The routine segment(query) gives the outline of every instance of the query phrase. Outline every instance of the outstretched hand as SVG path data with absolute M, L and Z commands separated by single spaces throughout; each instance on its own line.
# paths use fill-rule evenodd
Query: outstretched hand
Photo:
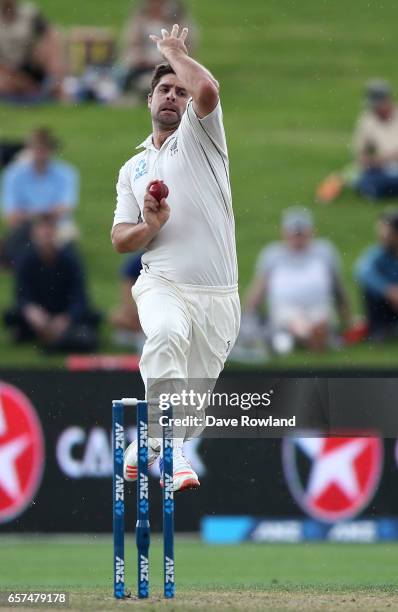
M 184 27 L 179 35 L 179 24 L 174 24 L 170 33 L 165 29 L 161 29 L 162 38 L 155 35 L 149 35 L 150 39 L 155 42 L 160 53 L 167 59 L 167 55 L 170 51 L 172 53 L 176 51 L 181 52 L 187 55 L 188 51 L 185 42 L 188 32 L 188 28 Z

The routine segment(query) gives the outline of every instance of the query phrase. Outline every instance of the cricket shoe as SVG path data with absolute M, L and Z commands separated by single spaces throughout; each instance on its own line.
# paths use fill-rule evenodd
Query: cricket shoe
M 189 462 L 184 456 L 181 448 L 179 448 L 174 450 L 173 457 L 173 488 L 174 492 L 189 489 L 197 489 L 201 486 L 197 475 Z M 163 457 L 161 457 L 159 463 L 161 477 L 160 480 L 160 486 L 163 487 Z
M 138 472 L 137 444 L 137 440 L 134 440 L 127 448 L 124 454 L 124 478 L 128 481 L 136 481 Z M 157 439 L 149 437 L 148 440 L 148 468 L 152 466 L 160 455 L 160 445 Z

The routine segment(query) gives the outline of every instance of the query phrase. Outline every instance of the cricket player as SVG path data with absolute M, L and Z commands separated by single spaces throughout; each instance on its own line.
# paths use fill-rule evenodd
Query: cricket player
M 117 203 L 112 231 L 112 243 L 118 253 L 146 250 L 142 259 L 143 269 L 132 291 L 146 340 L 140 362 L 140 371 L 146 386 L 146 397 L 150 396 L 149 381 L 166 380 L 217 379 L 236 340 L 240 322 L 240 307 L 237 284 L 237 266 L 234 219 L 231 200 L 227 149 L 217 82 L 207 69 L 189 57 L 185 43 L 189 29 L 174 25 L 170 33 L 163 28 L 160 38 L 154 34 L 150 37 L 167 62 L 155 67 L 148 102 L 152 123 L 152 132 L 138 148 L 142 150 L 125 163 L 120 171 L 117 187 Z M 193 436 L 188 427 L 182 437 L 174 440 L 174 491 L 200 487 L 198 478 L 183 453 L 183 442 Z M 135 441 L 126 449 L 124 470 L 127 481 L 137 478 L 137 445 Z M 150 195 L 148 187 L 152 180 L 162 180 L 169 187 L 169 197 L 158 201 Z M 160 456 L 160 469 L 162 473 L 162 439 L 149 437 L 149 466 Z

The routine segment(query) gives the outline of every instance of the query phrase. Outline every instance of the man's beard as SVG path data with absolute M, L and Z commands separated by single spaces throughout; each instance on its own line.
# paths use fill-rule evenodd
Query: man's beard
M 175 104 L 169 103 L 162 103 L 158 108 L 157 112 L 152 118 L 158 129 L 166 131 L 176 129 L 179 125 L 181 121 L 182 116 L 179 109 Z M 164 110 L 173 111 L 168 113 L 164 112 Z
M 159 130 L 166 130 L 177 129 L 181 121 L 181 118 L 178 114 L 174 117 L 169 117 L 168 120 L 164 117 L 162 117 L 160 111 L 154 118 L 153 116 L 153 121 Z

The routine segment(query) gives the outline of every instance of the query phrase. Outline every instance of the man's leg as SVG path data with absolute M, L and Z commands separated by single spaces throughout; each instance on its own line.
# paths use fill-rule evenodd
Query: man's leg
M 312 351 L 316 352 L 320 352 L 325 351 L 328 347 L 328 343 L 330 336 L 330 326 L 329 321 L 320 321 L 316 323 L 310 328 L 309 335 L 307 341 L 308 348 Z
M 158 406 L 160 397 L 174 393 L 181 395 L 187 380 L 187 361 L 191 336 L 191 319 L 187 304 L 179 290 L 173 284 L 142 274 L 133 288 L 132 293 L 137 305 L 140 320 L 146 339 L 140 363 L 140 371 L 146 387 L 146 398 L 154 403 L 149 408 L 149 420 L 153 422 L 152 432 L 154 432 L 149 439 L 149 462 L 153 463 L 161 451 L 161 431 L 157 425 L 160 413 Z M 186 428 L 181 427 L 175 430 L 174 445 L 174 490 L 182 490 L 186 488 L 196 488 L 199 484 L 186 469 L 181 471 L 178 459 L 182 454 L 182 446 Z M 125 477 L 130 480 L 136 480 L 136 460 L 137 452 L 136 445 L 134 442 L 125 452 Z
M 63 40 L 60 32 L 54 28 L 50 28 L 47 32 L 41 39 L 33 51 L 32 59 L 33 63 L 43 70 L 46 76 L 52 78 L 52 93 L 57 97 L 62 98 L 62 83 L 65 73 L 65 66 L 63 48 Z
M 185 294 L 192 320 L 192 332 L 188 360 L 188 390 L 200 395 L 202 400 L 207 397 L 208 392 L 212 393 L 218 378 L 224 366 L 227 356 L 233 347 L 239 332 L 240 318 L 240 304 L 237 292 L 200 292 L 192 293 L 188 290 Z M 190 483 L 190 488 L 198 488 L 200 484 L 197 475 L 184 455 L 182 445 L 180 451 L 176 456 L 175 463 L 176 489 L 179 484 L 179 479 L 188 478 Z M 203 431 L 205 426 L 204 418 L 207 405 L 200 405 L 197 399 L 187 410 L 188 414 L 195 417 L 201 417 L 200 424 L 195 424 L 186 428 L 184 441 L 199 437 Z
M 384 298 L 366 290 L 364 296 L 366 317 L 369 325 L 369 334 L 371 338 L 378 338 L 383 339 L 388 333 L 390 331 L 398 327 L 398 314 Z
M 185 301 L 179 291 L 170 283 L 145 275 L 139 279 L 132 289 L 132 293 L 137 305 L 140 322 L 146 339 L 140 363 L 140 371 L 148 392 L 148 383 L 153 384 L 158 380 L 169 381 L 178 379 L 187 380 L 187 362 L 191 332 L 191 321 L 190 314 Z
M 398 174 L 394 172 L 394 173 L 387 172 L 386 175 L 386 180 L 385 184 L 384 197 L 389 198 L 397 197 L 398 195 Z
M 37 85 L 30 76 L 18 71 L 8 68 L 4 66 L 0 66 L 0 96 L 29 95 L 36 94 L 39 90 Z
M 6 311 L 3 315 L 3 319 L 4 325 L 12 330 L 13 338 L 16 343 L 30 341 L 35 338 L 35 333 L 31 326 L 28 323 L 18 308 L 14 308 Z
M 392 197 L 398 194 L 398 176 L 389 173 L 382 169 L 367 169 L 361 176 L 357 185 L 359 193 L 365 197 L 371 199 L 378 199 Z
M 214 294 L 202 293 L 188 294 L 188 298 L 192 320 L 192 337 L 188 360 L 188 374 L 189 386 L 193 388 L 194 392 L 202 394 L 213 391 L 226 360 L 235 343 L 238 335 L 240 323 L 240 306 L 238 294 L 233 292 L 219 293 L 215 292 Z M 185 440 L 200 436 L 204 426 L 187 427 Z M 196 414 L 202 414 L 196 411 L 196 407 L 191 407 Z

